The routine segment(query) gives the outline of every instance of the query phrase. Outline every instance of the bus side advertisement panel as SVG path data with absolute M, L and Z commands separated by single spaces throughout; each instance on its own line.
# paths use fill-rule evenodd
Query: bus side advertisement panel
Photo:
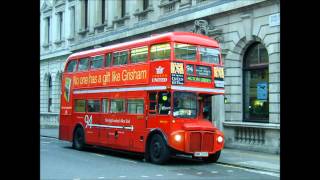
M 149 71 L 148 67 L 150 67 L 146 64 L 141 64 L 139 65 L 123 67 L 114 67 L 111 69 L 106 69 L 94 71 L 92 71 L 89 73 L 76 74 L 73 79 L 73 87 L 75 88 L 98 87 L 111 86 L 132 85 L 143 84 L 147 84 L 148 82 Z

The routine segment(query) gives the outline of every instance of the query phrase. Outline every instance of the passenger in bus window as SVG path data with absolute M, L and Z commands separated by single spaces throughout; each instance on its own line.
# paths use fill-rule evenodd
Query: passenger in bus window
M 171 107 L 171 103 L 170 101 L 171 97 L 170 93 L 166 92 L 160 92 L 159 95 L 158 103 L 159 109 L 159 114 L 166 114 L 166 115 L 170 114 L 171 110 L 170 112 Z

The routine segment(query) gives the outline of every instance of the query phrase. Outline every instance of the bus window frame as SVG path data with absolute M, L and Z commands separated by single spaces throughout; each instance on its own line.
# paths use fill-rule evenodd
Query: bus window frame
M 148 60 L 151 62 L 166 60 L 171 60 L 173 56 L 174 52 L 173 54 L 173 41 L 165 41 L 163 42 L 151 44 L 149 46 L 149 56 Z M 152 46 L 156 45 L 160 45 L 158 44 L 169 44 L 170 49 L 170 53 L 169 58 L 163 59 L 151 59 L 151 50 Z
M 200 58 L 199 56 L 200 52 L 200 48 L 199 50 L 200 45 L 196 44 L 184 43 L 186 42 L 173 41 L 172 45 L 173 55 L 172 54 L 172 59 L 185 62 L 199 62 Z M 184 44 L 194 46 L 196 49 L 195 59 L 193 60 L 180 59 L 176 58 L 175 49 L 175 45 L 177 44 Z
M 99 70 L 104 68 L 105 66 L 105 62 L 106 58 L 105 54 L 98 54 L 100 55 L 95 55 L 90 57 L 89 64 L 89 69 L 90 71 L 95 70 Z M 98 56 L 102 56 L 103 58 L 102 63 L 103 63 L 102 67 L 98 68 L 91 68 L 92 66 L 93 57 L 94 58 Z
M 101 97 L 101 114 L 110 114 L 110 109 L 111 105 L 110 101 L 111 103 L 110 98 L 107 98 L 103 97 L 102 99 Z M 103 107 L 103 100 L 106 99 L 108 104 L 107 112 L 103 112 L 102 109 L 103 111 L 102 105 Z
M 130 49 L 127 49 L 123 50 L 115 51 L 111 52 L 112 54 L 112 63 L 111 64 L 113 65 L 110 65 L 114 67 L 121 66 L 122 66 L 130 64 L 130 56 L 129 52 L 130 54 Z M 123 52 L 127 52 L 128 53 L 127 58 L 127 63 L 125 64 L 119 64 L 115 65 L 114 62 L 114 53 L 122 53 Z
M 64 71 L 64 73 L 73 73 L 77 72 L 78 66 L 78 59 L 71 59 L 67 61 Z M 75 68 L 75 70 L 70 72 L 67 71 L 69 64 L 73 61 L 77 62 L 76 63 Z
M 216 65 L 214 66 L 221 65 L 222 61 L 222 53 L 220 48 L 218 47 L 212 47 L 208 46 L 198 45 L 199 61 L 199 62 L 207 64 Z M 218 54 L 219 62 L 217 63 L 211 63 L 202 61 L 201 58 L 200 48 L 210 48 L 215 49 L 219 51 L 219 56 Z
M 77 67 L 77 71 L 75 72 L 83 72 L 90 71 L 90 63 L 91 59 L 88 55 L 87 57 L 85 57 L 78 59 L 78 61 L 77 65 L 78 63 Z M 88 68 L 85 70 L 83 70 L 79 71 L 79 69 L 80 61 L 84 59 L 87 59 L 88 63 Z
M 149 56 L 150 54 L 149 49 L 150 51 L 149 45 L 145 45 L 143 46 L 139 46 L 130 48 L 129 53 L 130 64 L 135 64 L 140 65 L 138 64 L 149 62 Z M 143 61 L 132 63 L 131 61 L 132 57 L 131 59 L 132 54 L 131 51 L 135 49 L 143 48 L 146 47 L 147 47 L 147 56 L 145 61 Z
M 73 107 L 72 105 L 73 109 L 73 113 L 87 113 L 87 100 L 86 99 L 82 99 L 74 98 L 73 101 Z M 85 111 L 81 112 L 77 112 L 76 109 L 76 103 L 74 103 L 78 100 L 84 100 L 85 102 Z
M 110 99 L 109 112 L 111 114 L 121 114 L 119 115 L 127 114 L 126 102 L 126 98 L 110 98 L 109 101 Z M 122 112 L 111 112 L 111 101 L 113 100 L 124 100 L 124 111 Z
M 129 115 L 145 115 L 145 108 L 146 110 L 145 105 L 146 103 L 144 102 L 146 102 L 144 98 L 128 98 L 126 99 L 127 113 Z M 141 114 L 133 113 L 129 113 L 129 108 L 128 103 L 129 105 L 128 101 L 131 100 L 142 100 L 143 102 L 143 113 Z
M 86 99 L 86 113 L 98 114 L 102 113 L 101 109 L 102 105 L 101 107 L 102 103 L 101 105 L 101 99 L 97 98 L 88 98 L 90 99 Z M 94 100 L 92 101 L 97 100 L 98 100 L 100 105 L 99 104 L 100 108 L 98 112 L 89 112 L 88 109 L 89 111 L 88 102 L 90 100 Z

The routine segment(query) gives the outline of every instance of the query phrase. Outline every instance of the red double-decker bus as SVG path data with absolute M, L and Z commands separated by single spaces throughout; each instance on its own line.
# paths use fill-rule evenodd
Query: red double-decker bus
M 59 139 L 71 141 L 74 148 L 80 150 L 87 145 L 92 145 L 106 147 L 114 149 L 143 153 L 146 159 L 154 163 L 161 164 L 165 162 L 173 155 L 177 156 L 181 155 L 196 158 L 201 158 L 209 162 L 216 162 L 224 145 L 224 134 L 216 128 L 210 120 L 211 116 L 210 96 L 224 94 L 224 81 L 223 66 L 221 58 L 221 50 L 218 43 L 206 36 L 187 32 L 171 32 L 128 42 L 76 53 L 69 56 L 67 60 L 62 80 L 61 108 L 60 115 Z

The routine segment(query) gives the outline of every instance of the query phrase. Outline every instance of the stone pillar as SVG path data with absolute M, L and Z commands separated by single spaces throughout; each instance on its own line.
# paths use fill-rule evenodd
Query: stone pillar
M 115 16 L 118 16 L 116 12 L 118 11 L 117 6 L 116 6 L 118 2 L 119 1 L 106 1 L 107 10 L 106 13 L 108 18 L 107 21 L 107 25 L 108 27 L 113 25 L 112 21 L 113 21 Z
M 102 8 L 101 10 L 102 6 L 102 0 L 96 0 L 95 3 L 95 26 L 101 25 L 102 24 L 101 20 L 102 22 Z
M 88 22 L 89 34 L 93 34 L 94 32 L 94 28 L 96 20 L 96 11 L 95 13 L 96 9 L 95 4 L 98 2 L 96 1 L 92 1 L 88 0 Z

